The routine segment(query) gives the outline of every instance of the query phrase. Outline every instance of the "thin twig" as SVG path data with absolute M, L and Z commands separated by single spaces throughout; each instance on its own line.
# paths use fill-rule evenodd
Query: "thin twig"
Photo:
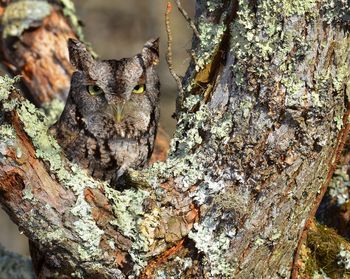
M 165 16 L 165 24 L 167 36 L 167 48 L 166 59 L 168 66 L 169 70 L 175 81 L 176 82 L 181 95 L 182 97 L 184 94 L 181 79 L 176 73 L 174 70 L 173 66 L 172 55 L 172 40 L 173 40 L 171 32 L 170 24 L 170 20 L 169 16 L 171 12 L 172 8 L 172 6 L 170 2 L 168 2 L 166 11 Z
M 178 9 L 188 23 L 189 25 L 192 29 L 197 38 L 199 39 L 200 37 L 198 30 L 196 26 L 192 20 L 189 16 L 188 14 L 183 8 L 181 4 L 180 0 L 174 0 L 177 5 Z

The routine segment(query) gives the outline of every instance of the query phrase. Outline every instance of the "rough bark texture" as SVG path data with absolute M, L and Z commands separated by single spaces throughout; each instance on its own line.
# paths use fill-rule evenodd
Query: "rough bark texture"
M 130 171 L 127 182 L 131 188 L 122 192 L 111 189 L 105 184 L 91 179 L 75 166 L 64 159 L 56 142 L 46 133 L 47 121 L 42 113 L 15 92 L 9 80 L 2 78 L 0 96 L 2 111 L 0 131 L 0 201 L 14 221 L 21 227 L 28 237 L 37 243 L 45 253 L 48 266 L 62 275 L 89 278 L 150 278 L 154 277 L 211 278 L 286 278 L 290 276 L 293 260 L 304 225 L 313 213 L 335 168 L 335 162 L 343 145 L 348 128 L 348 109 L 350 49 L 349 26 L 349 7 L 346 1 L 278 1 L 274 0 L 248 1 L 198 1 L 196 8 L 196 22 L 200 37 L 194 38 L 192 50 L 193 59 L 184 81 L 184 95 L 179 98 L 177 116 L 178 122 L 168 158 L 165 162 L 158 162 L 141 172 Z
M 14 74 L 22 76 L 27 92 L 27 96 L 37 105 L 43 106 L 56 98 L 65 100 L 69 90 L 70 82 L 70 77 L 73 71 L 73 66 L 69 63 L 68 56 L 67 43 L 68 38 L 77 38 L 76 33 L 69 24 L 67 18 L 62 14 L 70 7 L 59 5 L 61 1 L 53 1 L 54 4 L 49 4 L 44 1 L 8 1 L 1 3 L 2 9 L 2 46 L 3 62 Z M 62 1 L 62 3 L 67 3 L 70 1 Z

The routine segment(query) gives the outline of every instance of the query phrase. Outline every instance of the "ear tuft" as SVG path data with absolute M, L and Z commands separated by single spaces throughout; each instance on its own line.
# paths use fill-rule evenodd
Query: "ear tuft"
M 146 67 L 149 67 L 153 65 L 157 65 L 159 62 L 159 38 L 155 39 L 151 39 L 146 42 L 142 50 L 142 57 L 145 63 Z
M 78 70 L 85 72 L 88 72 L 89 68 L 93 65 L 94 61 L 93 57 L 92 56 L 89 52 L 86 47 L 83 43 L 76 39 L 70 38 L 68 41 L 68 48 L 70 61 L 73 66 Z

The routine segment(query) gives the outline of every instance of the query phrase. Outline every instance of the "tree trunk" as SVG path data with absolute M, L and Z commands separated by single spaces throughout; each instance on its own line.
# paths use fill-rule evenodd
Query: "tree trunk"
M 10 80 L 2 78 L 0 95 L 2 114 L 0 132 L 0 202 L 12 218 L 46 255 L 47 265 L 61 276 L 92 278 L 151 278 L 155 277 L 208 278 L 290 278 L 293 261 L 304 226 L 313 215 L 331 177 L 348 131 L 348 109 L 350 50 L 349 27 L 349 5 L 340 0 L 330 3 L 326 1 L 252 1 L 198 1 L 196 5 L 196 23 L 200 36 L 193 38 L 192 55 L 193 59 L 184 80 L 184 94 L 178 98 L 177 127 L 166 162 L 158 162 L 140 172 L 130 170 L 127 182 L 131 188 L 120 192 L 88 177 L 75 165 L 65 160 L 55 140 L 46 134 L 47 122 L 42 113 L 15 92 Z

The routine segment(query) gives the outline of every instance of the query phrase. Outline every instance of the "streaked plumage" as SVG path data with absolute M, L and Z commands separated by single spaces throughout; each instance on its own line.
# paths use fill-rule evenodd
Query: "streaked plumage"
M 152 154 L 159 116 L 159 81 L 154 68 L 158 61 L 158 40 L 151 40 L 146 43 L 141 53 L 129 58 L 117 60 L 95 60 L 90 54 L 82 43 L 76 40 L 70 39 L 68 43 L 69 53 L 71 62 L 77 71 L 72 75 L 70 92 L 63 112 L 59 120 L 51 129 L 54 135 L 70 160 L 77 163 L 83 168 L 88 170 L 89 174 L 96 178 L 109 181 L 114 181 L 123 174 L 128 167 L 138 168 L 146 164 Z

